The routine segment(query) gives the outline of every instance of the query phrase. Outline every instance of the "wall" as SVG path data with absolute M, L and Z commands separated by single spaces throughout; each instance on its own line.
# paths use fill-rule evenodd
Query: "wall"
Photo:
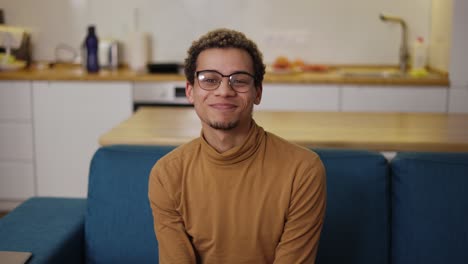
M 453 0 L 432 0 L 431 31 L 431 37 L 429 41 L 429 65 L 434 68 L 448 72 L 449 68 L 450 49 L 451 45 L 452 35 Z
M 468 32 L 467 28 L 468 22 L 468 0 L 453 0 L 453 4 L 452 37 L 449 76 L 450 80 L 449 107 L 450 112 L 468 113 Z
M 54 60 L 54 49 L 61 42 L 78 48 L 84 37 L 87 25 L 93 23 L 97 25 L 97 29 L 99 37 L 112 37 L 125 41 L 129 33 L 134 30 L 134 9 L 139 8 L 138 29 L 149 33 L 152 37 L 152 61 L 182 61 L 186 51 L 192 40 L 209 30 L 218 27 L 228 27 L 243 31 L 258 43 L 264 53 L 266 62 L 271 62 L 277 55 L 286 55 L 292 58 L 300 57 L 311 63 L 333 63 L 396 64 L 398 60 L 398 51 L 400 43 L 400 29 L 398 25 L 381 22 L 378 17 L 381 12 L 402 17 L 409 23 L 409 41 L 420 35 L 430 40 L 431 0 L 289 0 L 240 0 L 236 1 L 220 0 L 126 0 L 0 0 L 0 6 L 5 10 L 6 23 L 30 27 L 33 33 L 35 60 Z

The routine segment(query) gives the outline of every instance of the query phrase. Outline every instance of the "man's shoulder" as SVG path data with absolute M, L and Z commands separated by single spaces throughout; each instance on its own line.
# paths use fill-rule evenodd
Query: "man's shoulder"
M 287 140 L 275 134 L 270 132 L 266 132 L 267 136 L 267 142 L 270 151 L 274 151 L 282 155 L 292 158 L 297 158 L 310 159 L 314 160 L 319 158 L 318 154 L 312 150 L 302 146 L 298 145 Z
M 178 166 L 182 166 L 182 161 L 194 156 L 196 154 L 193 154 L 199 150 L 200 142 L 200 138 L 197 138 L 177 147 L 159 159 L 156 163 L 156 167 Z
M 193 140 L 177 147 L 167 154 L 159 159 L 154 165 L 151 171 L 150 175 L 150 179 L 154 180 L 157 179 L 165 185 L 168 189 L 173 190 L 170 192 L 175 192 L 180 186 L 183 176 L 184 167 L 191 162 L 189 161 L 197 156 L 196 152 L 200 143 L 198 139 Z
M 310 149 L 291 142 L 272 133 L 267 132 L 267 148 L 266 146 L 267 155 L 271 160 L 275 162 L 276 167 L 282 172 L 286 171 L 285 175 L 290 175 L 289 179 L 292 179 L 297 184 L 304 182 L 313 181 L 317 179 L 321 181 L 324 179 L 325 173 L 324 165 L 317 153 Z M 287 173 L 292 172 L 294 173 Z

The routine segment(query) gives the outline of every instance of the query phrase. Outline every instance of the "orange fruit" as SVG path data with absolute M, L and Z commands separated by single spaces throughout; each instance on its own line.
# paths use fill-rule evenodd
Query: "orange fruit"
M 288 68 L 292 65 L 291 64 L 288 58 L 284 56 L 278 56 L 275 60 L 273 64 L 273 67 L 278 68 L 283 68 L 281 69 Z

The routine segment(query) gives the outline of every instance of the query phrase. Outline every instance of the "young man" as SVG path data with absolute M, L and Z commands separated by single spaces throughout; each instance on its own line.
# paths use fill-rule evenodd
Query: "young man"
M 202 129 L 200 137 L 179 147 L 158 161 L 151 172 L 149 183 L 149 198 L 153 213 L 155 233 L 158 240 L 160 264 L 184 263 L 250 263 L 254 264 L 269 263 L 314 263 L 325 211 L 325 172 L 322 162 L 314 152 L 290 143 L 283 139 L 263 130 L 252 118 L 253 107 L 261 102 L 263 76 L 265 72 L 262 56 L 254 43 L 238 31 L 219 29 L 208 33 L 192 44 L 185 62 L 186 94 L 189 101 L 194 104 L 195 110 L 201 121 Z

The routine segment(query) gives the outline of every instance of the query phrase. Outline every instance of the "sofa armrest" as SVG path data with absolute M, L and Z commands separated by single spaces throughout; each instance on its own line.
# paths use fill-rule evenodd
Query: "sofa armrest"
M 86 210 L 86 199 L 70 198 L 45 198 L 32 198 L 26 201 L 0 220 L 0 251 L 20 251 L 31 252 L 32 256 L 28 264 L 47 263 L 84 263 L 84 218 Z

